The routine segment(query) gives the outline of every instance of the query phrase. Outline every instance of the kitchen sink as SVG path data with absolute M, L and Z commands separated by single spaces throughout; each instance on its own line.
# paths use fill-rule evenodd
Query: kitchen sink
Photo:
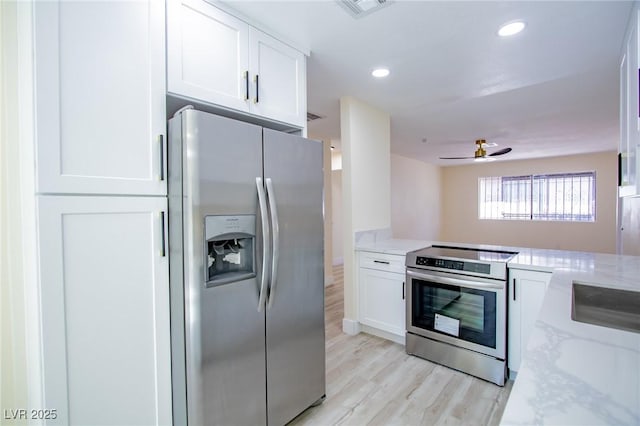
M 573 282 L 572 295 L 572 319 L 576 321 L 611 328 L 640 333 L 640 292 L 600 287 L 577 282 Z

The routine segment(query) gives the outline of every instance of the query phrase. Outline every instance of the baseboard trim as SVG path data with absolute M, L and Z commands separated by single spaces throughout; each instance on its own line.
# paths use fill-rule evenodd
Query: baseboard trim
M 392 341 L 401 345 L 405 347 L 405 335 L 399 335 L 382 330 L 362 324 L 360 326 L 362 332 L 376 336 L 388 340 Z
M 325 287 L 330 285 L 334 282 L 333 275 L 331 274 L 325 276 L 325 280 L 324 285 Z
M 342 321 L 343 328 L 343 332 L 348 335 L 355 335 L 359 334 L 361 330 L 360 327 L 360 323 L 357 321 L 351 319 L 345 318 L 343 318 L 343 323 Z

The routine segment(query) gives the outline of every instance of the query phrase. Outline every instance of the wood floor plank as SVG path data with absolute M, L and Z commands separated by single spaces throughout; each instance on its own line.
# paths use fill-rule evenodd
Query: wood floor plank
M 339 425 L 349 426 L 418 425 L 498 425 L 512 386 L 511 380 L 502 387 L 428 361 L 406 354 L 404 346 L 364 333 L 354 336 L 345 335 L 342 331 L 342 320 L 344 316 L 343 293 L 343 269 L 339 266 L 334 268 L 334 282 L 325 288 L 326 390 L 327 395 L 324 403 L 316 407 L 311 407 L 291 422 L 290 425 L 320 426 Z

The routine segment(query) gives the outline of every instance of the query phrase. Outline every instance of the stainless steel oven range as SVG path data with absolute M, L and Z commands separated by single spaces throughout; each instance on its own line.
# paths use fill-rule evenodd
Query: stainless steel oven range
M 406 352 L 455 369 L 503 386 L 506 379 L 506 281 L 507 273 L 506 262 L 516 253 L 433 245 L 407 254 L 406 259 L 407 304 L 406 329 Z

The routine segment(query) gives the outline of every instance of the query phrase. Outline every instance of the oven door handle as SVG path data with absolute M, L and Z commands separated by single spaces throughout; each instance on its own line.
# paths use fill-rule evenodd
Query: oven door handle
M 462 287 L 473 288 L 484 290 L 500 290 L 504 289 L 504 284 L 501 280 L 499 284 L 482 283 L 484 282 L 466 280 L 462 279 L 446 277 L 435 275 L 420 273 L 407 269 L 406 272 L 407 276 L 417 278 L 428 280 L 439 283 L 453 285 Z

